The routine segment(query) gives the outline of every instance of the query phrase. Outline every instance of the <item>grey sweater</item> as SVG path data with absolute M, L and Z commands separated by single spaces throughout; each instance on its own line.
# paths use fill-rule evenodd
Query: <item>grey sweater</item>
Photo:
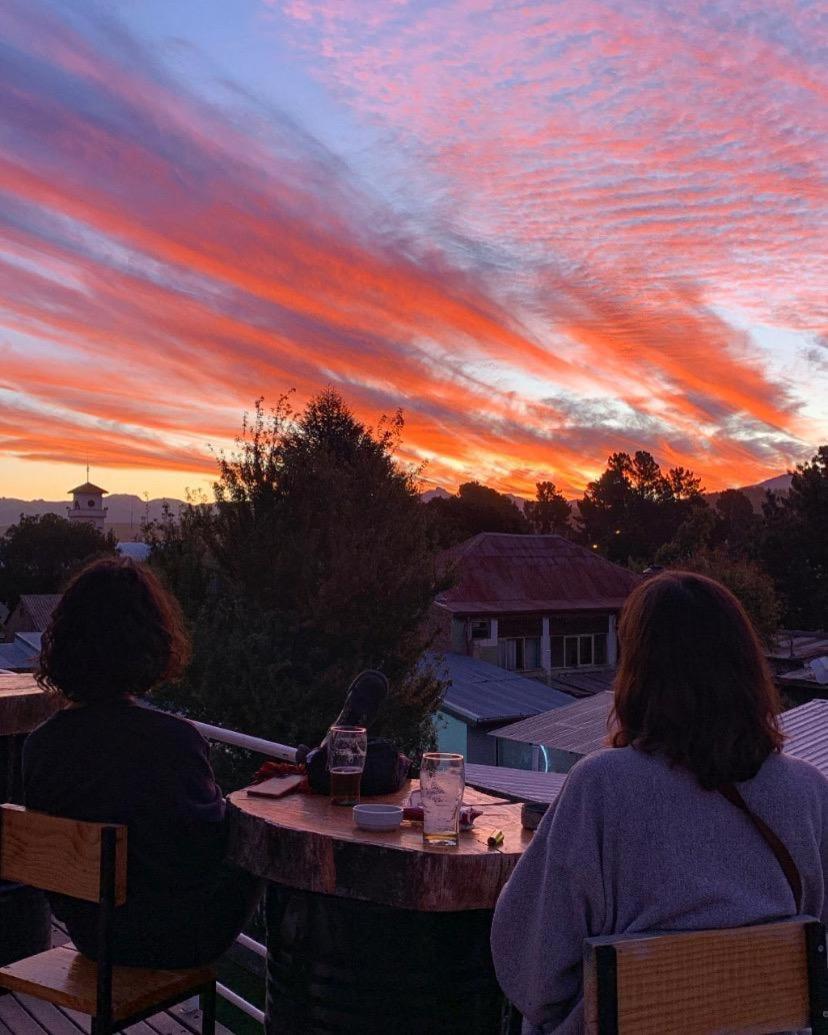
M 498 900 L 492 928 L 493 957 L 501 988 L 533 1027 L 560 1035 L 574 1035 L 583 1029 L 581 989 L 584 938 L 636 932 L 671 931 L 738 926 L 795 915 L 794 898 L 778 861 L 747 817 L 718 793 L 703 790 L 690 772 L 631 748 L 602 750 L 581 760 L 570 773 L 558 799 L 546 815 Z M 738 785 L 747 803 L 784 842 L 799 869 L 804 887 L 801 912 L 827 921 L 826 878 L 828 871 L 828 780 L 811 765 L 784 755 L 770 755 L 754 779 Z

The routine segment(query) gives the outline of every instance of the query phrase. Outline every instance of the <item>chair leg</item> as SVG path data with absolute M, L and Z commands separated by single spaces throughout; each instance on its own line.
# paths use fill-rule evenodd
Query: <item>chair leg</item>
M 216 1015 L 216 984 L 214 980 L 202 993 L 201 998 L 202 1021 L 201 1030 L 202 1035 L 215 1035 Z

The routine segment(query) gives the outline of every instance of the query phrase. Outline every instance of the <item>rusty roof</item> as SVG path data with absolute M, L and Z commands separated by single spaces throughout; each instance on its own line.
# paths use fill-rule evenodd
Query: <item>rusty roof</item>
M 454 572 L 455 584 L 438 596 L 437 603 L 455 614 L 509 614 L 619 609 L 631 591 L 641 580 L 640 576 L 607 560 L 588 549 L 557 535 L 517 535 L 498 533 L 481 533 L 443 553 L 443 562 Z
M 20 604 L 30 616 L 35 626 L 35 630 L 41 632 L 45 631 L 54 610 L 61 598 L 62 594 L 22 594 L 20 600 Z

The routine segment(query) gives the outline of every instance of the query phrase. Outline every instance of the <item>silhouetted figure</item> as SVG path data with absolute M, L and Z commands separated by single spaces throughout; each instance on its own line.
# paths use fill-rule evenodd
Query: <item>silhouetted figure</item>
M 630 933 L 743 926 L 802 913 L 828 920 L 825 883 L 828 867 L 828 782 L 815 767 L 781 753 L 783 739 L 777 717 L 781 704 L 755 634 L 742 607 L 729 591 L 709 578 L 681 572 L 663 572 L 642 583 L 628 598 L 619 625 L 621 660 L 615 682 L 615 728 L 610 747 L 585 757 L 572 769 L 557 801 L 548 811 L 497 903 L 492 932 L 493 957 L 501 987 L 527 1020 L 524 1029 L 572 1035 L 583 1030 L 581 975 L 584 938 Z M 801 903 L 797 909 L 792 879 L 749 817 L 732 800 L 734 786 L 751 810 L 777 835 L 792 858 L 801 883 Z
M 150 708 L 140 699 L 157 684 L 181 674 L 190 655 L 178 605 L 149 570 L 126 559 L 104 559 L 87 566 L 69 585 L 44 636 L 38 682 L 63 696 L 68 704 L 29 736 L 23 750 L 24 801 L 29 808 L 81 820 L 125 824 L 128 828 L 128 894 L 126 904 L 115 911 L 114 962 L 136 966 L 187 967 L 213 960 L 230 946 L 255 906 L 261 890 L 258 882 L 244 871 L 223 863 L 225 847 L 224 798 L 213 776 L 207 743 L 190 721 Z M 81 952 L 94 958 L 96 906 L 53 894 L 52 906 Z

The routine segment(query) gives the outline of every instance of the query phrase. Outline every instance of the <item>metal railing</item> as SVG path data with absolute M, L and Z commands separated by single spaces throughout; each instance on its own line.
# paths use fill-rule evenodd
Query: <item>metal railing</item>
M 206 739 L 212 741 L 246 749 L 266 757 L 282 761 L 296 762 L 296 748 L 194 720 L 196 727 Z M 263 1026 L 265 1022 L 265 1013 L 223 984 L 217 983 L 216 988 L 217 994 L 243 1013 Z M 266 960 L 268 955 L 266 946 L 245 934 L 239 934 L 235 943 Z

